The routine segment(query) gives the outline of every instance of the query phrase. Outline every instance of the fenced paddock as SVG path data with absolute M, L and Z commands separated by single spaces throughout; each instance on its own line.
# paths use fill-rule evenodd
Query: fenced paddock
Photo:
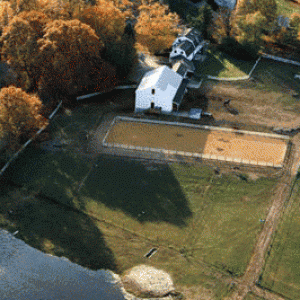
M 232 129 L 181 123 L 158 121 L 117 116 L 113 121 L 102 142 L 103 146 L 120 148 L 130 150 L 144 151 L 163 154 L 168 157 L 171 156 L 178 156 L 196 158 L 238 163 L 246 165 L 252 165 L 265 167 L 282 168 L 284 164 L 290 138 L 282 135 L 236 130 Z

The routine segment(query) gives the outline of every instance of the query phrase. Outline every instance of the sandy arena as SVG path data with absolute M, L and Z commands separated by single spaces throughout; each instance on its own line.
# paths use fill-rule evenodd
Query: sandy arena
M 148 147 L 169 150 L 220 156 L 224 157 L 229 160 L 238 160 L 249 161 L 250 164 L 265 163 L 282 166 L 287 148 L 287 139 L 266 136 L 255 134 L 243 133 L 235 131 L 212 130 L 182 126 L 138 122 L 122 120 L 120 119 L 115 122 L 111 128 L 105 139 L 105 143 L 113 143 L 138 147 Z

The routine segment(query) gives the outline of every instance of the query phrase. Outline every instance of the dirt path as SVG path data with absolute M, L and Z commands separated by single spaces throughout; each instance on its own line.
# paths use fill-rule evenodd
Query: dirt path
M 284 203 L 290 196 L 293 180 L 297 173 L 297 167 L 299 164 L 299 155 L 300 137 L 299 134 L 293 138 L 293 147 L 290 159 L 284 170 L 283 176 L 274 193 L 274 200 L 266 219 L 264 227 L 258 239 L 251 258 L 245 273 L 239 280 L 238 288 L 230 298 L 226 298 L 226 300 L 242 300 L 246 296 L 248 292 L 254 290 L 260 292 L 255 286 L 256 281 L 257 281 L 265 263 L 265 253 L 269 248 L 272 238 L 281 216 Z M 273 295 L 271 299 L 282 299 Z
M 251 292 L 258 296 L 264 298 L 262 299 L 271 300 L 283 300 L 285 299 L 281 297 L 274 293 L 272 293 L 256 286 L 255 286 Z

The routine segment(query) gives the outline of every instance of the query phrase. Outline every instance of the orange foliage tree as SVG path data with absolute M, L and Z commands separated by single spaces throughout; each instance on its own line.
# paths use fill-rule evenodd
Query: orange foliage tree
M 38 10 L 42 12 L 49 18 L 53 20 L 57 19 L 70 20 L 71 18 L 69 8 L 69 3 L 67 3 L 61 0 L 38 0 Z
M 80 93 L 92 89 L 98 89 L 108 88 L 116 84 L 116 75 L 113 67 L 103 61 L 101 57 L 101 51 L 104 45 L 91 27 L 77 20 L 66 21 L 62 20 L 56 20 L 48 23 L 45 29 L 43 38 L 38 41 L 41 61 L 43 61 L 42 65 L 41 80 L 39 84 L 40 89 L 46 88 L 50 86 L 59 94 L 67 97 L 76 95 Z
M 11 149 L 15 149 L 26 138 L 32 137 L 38 129 L 48 124 L 48 121 L 39 113 L 42 107 L 42 103 L 40 99 L 33 95 L 29 95 L 20 88 L 12 87 L 2 88 L 0 92 L 0 132 L 5 139 L 7 140 Z
M 25 11 L 14 17 L 4 29 L 2 36 L 0 40 L 2 44 L 2 59 L 8 62 L 21 76 L 21 87 L 27 90 L 35 90 L 40 74 L 40 63 L 38 59 L 39 50 L 38 49 L 37 40 L 43 36 L 43 29 L 48 21 L 47 17 L 42 13 L 38 11 L 33 11 L 27 12 Z
M 263 35 L 270 34 L 274 27 L 276 19 L 278 15 L 277 10 L 277 5 L 275 0 L 242 0 L 238 2 L 235 13 L 236 19 L 236 23 L 235 30 L 239 40 L 242 41 L 248 41 L 258 43 Z
M 4 27 L 8 25 L 9 21 L 14 15 L 14 13 L 11 7 L 9 2 L 0 1 L 0 27 L 2 31 Z
M 128 11 L 125 9 L 123 12 L 122 7 L 118 8 L 113 1 L 109 0 L 98 0 L 96 5 L 88 7 L 82 10 L 81 14 L 75 14 L 75 17 L 85 24 L 87 24 L 93 28 L 98 36 L 104 43 L 117 39 L 123 34 L 125 26 L 125 20 L 128 15 Z
M 13 10 L 15 15 L 16 15 L 24 11 L 37 10 L 38 8 L 38 0 L 10 0 L 10 5 L 12 9 Z
M 300 14 L 296 13 L 293 13 L 290 18 L 289 21 L 289 28 L 282 27 L 279 31 L 274 34 L 273 39 L 274 43 L 281 46 L 286 47 L 286 46 L 292 50 L 298 52 L 300 52 L 299 48 L 300 46 Z
M 132 5 L 130 1 L 124 0 L 98 0 L 94 6 L 90 6 L 84 9 L 77 17 L 82 22 L 91 26 L 99 37 L 104 43 L 104 49 L 103 47 L 102 57 L 116 68 L 117 74 L 119 79 L 126 77 L 137 60 L 136 56 L 135 43 L 134 39 L 124 33 L 127 18 L 131 15 L 131 11 Z
M 135 29 L 137 34 L 137 42 L 148 49 L 150 53 L 155 53 L 155 52 L 169 48 L 179 32 L 178 26 L 180 21 L 179 16 L 175 13 L 170 13 L 167 5 L 163 5 L 157 2 L 148 2 L 150 3 L 143 4 L 138 7 L 140 12 L 135 25 Z

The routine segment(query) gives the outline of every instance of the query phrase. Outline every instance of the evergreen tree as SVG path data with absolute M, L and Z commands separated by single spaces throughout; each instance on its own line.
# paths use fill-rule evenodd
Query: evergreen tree
M 199 30 L 203 35 L 205 39 L 210 39 L 211 35 L 211 31 L 209 30 L 212 23 L 212 9 L 210 5 L 206 4 L 202 6 L 201 6 L 198 11 L 198 16 L 194 17 L 190 15 L 187 16 L 187 20 L 189 24 L 190 27 L 193 27 Z

